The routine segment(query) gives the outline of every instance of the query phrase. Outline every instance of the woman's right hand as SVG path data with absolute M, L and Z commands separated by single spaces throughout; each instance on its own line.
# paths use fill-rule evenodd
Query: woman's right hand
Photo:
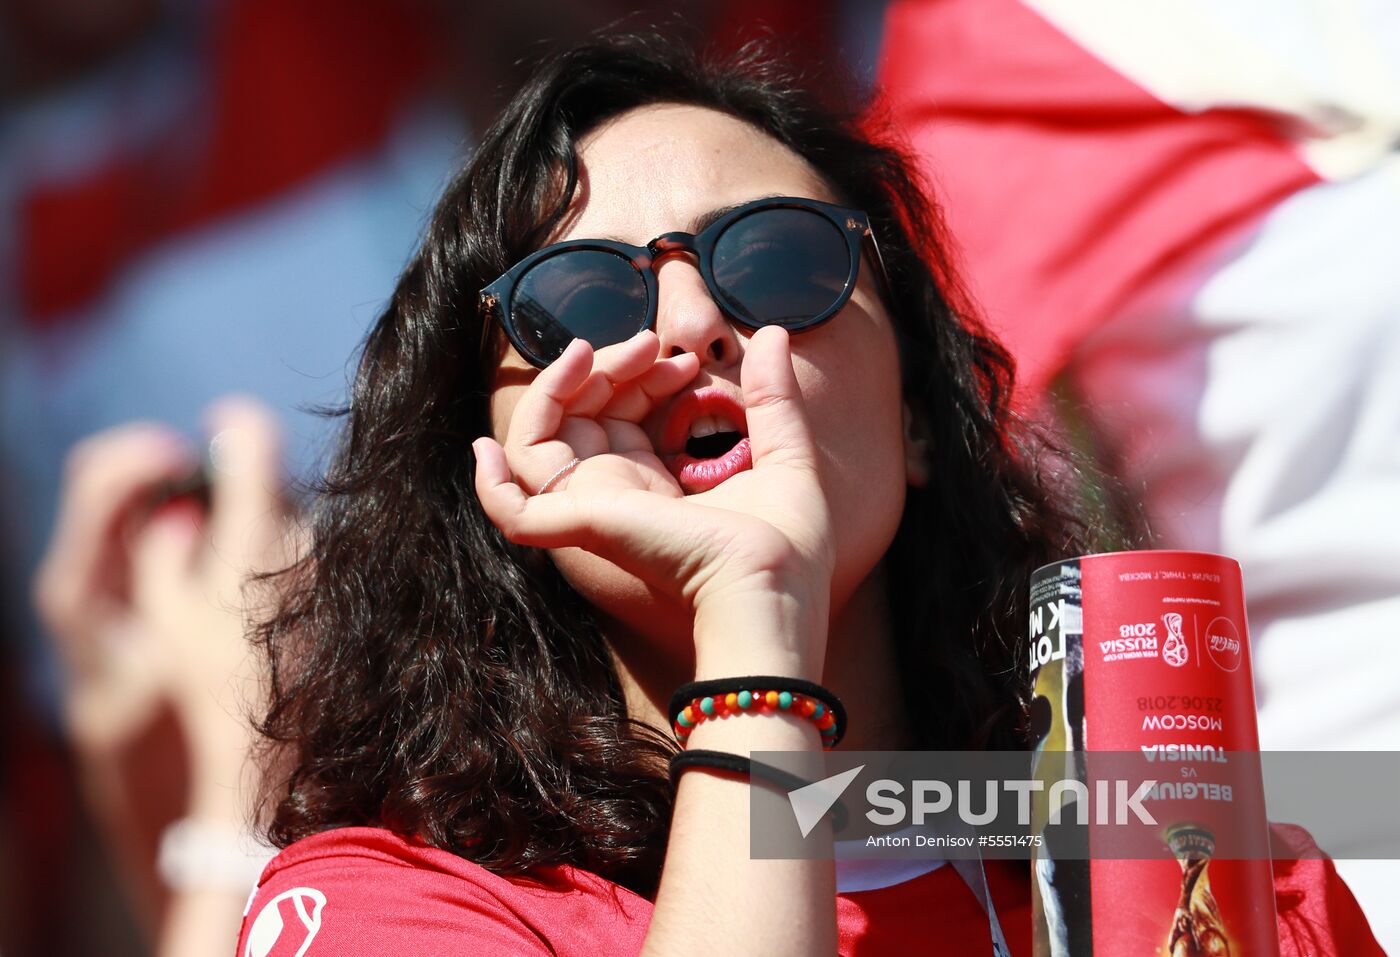
M 751 336 L 739 373 L 752 452 L 752 467 L 705 492 L 687 496 L 659 458 L 641 422 L 695 377 L 700 363 L 693 353 L 658 360 L 659 340 L 651 331 L 597 351 L 578 339 L 530 384 L 513 412 L 504 446 L 485 436 L 475 441 L 477 494 L 487 515 L 513 543 L 552 548 L 575 546 L 601 556 L 694 612 L 698 638 L 702 619 L 739 606 L 755 617 L 770 609 L 781 617 L 819 611 L 821 626 L 803 647 L 783 650 L 801 671 L 819 676 L 825 649 L 825 618 L 834 558 L 831 515 L 820 479 L 816 447 L 792 364 L 786 329 L 768 326 Z M 583 461 L 543 495 L 529 494 L 575 456 Z

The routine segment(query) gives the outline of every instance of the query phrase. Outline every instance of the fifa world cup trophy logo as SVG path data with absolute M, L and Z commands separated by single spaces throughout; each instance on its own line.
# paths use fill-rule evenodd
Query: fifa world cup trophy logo
M 1168 957 L 1230 957 L 1233 951 L 1216 901 L 1211 891 L 1207 870 L 1215 848 L 1215 840 L 1210 831 L 1193 824 L 1179 824 L 1167 829 L 1167 842 L 1183 870 L 1181 891 L 1173 917 L 1166 950 Z
M 1181 614 L 1173 612 L 1163 615 L 1162 619 L 1167 631 L 1167 637 L 1161 651 L 1161 657 L 1168 664 L 1174 667 L 1183 667 L 1189 659 L 1189 651 L 1182 632 L 1183 618 Z

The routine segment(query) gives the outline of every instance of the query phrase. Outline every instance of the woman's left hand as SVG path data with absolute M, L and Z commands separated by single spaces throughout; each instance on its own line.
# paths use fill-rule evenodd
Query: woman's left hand
M 767 326 L 751 336 L 738 372 L 753 466 L 702 492 L 687 495 L 659 457 L 644 423 L 696 375 L 700 364 L 693 353 L 658 359 L 659 339 L 650 331 L 595 352 L 579 339 L 532 381 L 516 405 L 503 445 L 486 436 L 472 443 L 477 460 L 476 489 L 484 511 L 512 542 L 548 548 L 579 547 L 606 559 L 694 613 L 698 661 L 735 664 L 737 659 L 772 662 L 804 674 L 820 674 L 825 652 L 826 615 L 834 564 L 833 525 L 819 474 L 819 458 L 792 361 L 787 331 Z M 730 614 L 741 606 L 755 623 L 760 615 L 773 620 L 771 643 L 750 635 L 737 649 L 729 627 L 702 627 Z

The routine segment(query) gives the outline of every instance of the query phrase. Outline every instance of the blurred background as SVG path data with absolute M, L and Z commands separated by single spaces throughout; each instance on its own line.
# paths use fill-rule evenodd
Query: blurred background
M 308 410 L 343 400 L 353 355 L 405 264 L 438 193 L 539 55 L 610 23 L 675 30 L 722 45 L 776 35 L 819 77 L 843 74 L 912 147 L 941 202 L 974 294 L 1019 361 L 1018 408 L 1054 424 L 1123 479 L 1127 510 L 1142 501 L 1161 544 L 1225 552 L 1244 563 L 1265 748 L 1400 748 L 1400 669 L 1390 666 L 1400 595 L 1400 80 L 1400 15 L 1384 1 L 1128 5 L 1078 0 L 695 0 L 689 3 L 391 0 L 0 0 L 0 954 L 154 954 L 168 891 L 154 867 L 163 828 L 184 814 L 188 774 L 178 709 L 151 704 L 129 731 L 94 744 L 71 729 L 75 616 L 36 611 L 31 585 L 50 544 L 65 488 L 102 489 L 104 457 L 70 458 L 79 440 L 132 421 L 160 422 L 196 446 L 207 442 L 209 403 L 231 392 L 254 396 L 274 413 L 292 480 L 314 479 L 326 453 L 330 425 Z M 1344 869 L 1387 946 L 1400 948 L 1400 924 L 1377 903 L 1400 881 L 1394 862 L 1355 862 Z M 115 762 L 135 789 L 118 801 L 106 775 Z M 91 603 L 124 601 L 121 586 L 95 587 Z

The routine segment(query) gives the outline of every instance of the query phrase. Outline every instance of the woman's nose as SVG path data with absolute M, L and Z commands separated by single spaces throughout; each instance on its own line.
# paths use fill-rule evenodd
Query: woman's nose
M 661 356 L 666 357 L 694 351 L 699 357 L 702 366 L 727 365 L 738 361 L 741 353 L 738 332 L 719 309 L 706 286 L 695 262 L 689 255 L 673 254 L 666 257 L 656 269 L 658 288 L 657 334 L 661 341 Z

